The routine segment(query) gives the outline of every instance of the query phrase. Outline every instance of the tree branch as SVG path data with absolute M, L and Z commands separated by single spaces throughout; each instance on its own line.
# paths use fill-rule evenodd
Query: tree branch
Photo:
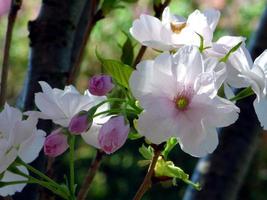
M 4 49 L 3 56 L 2 71 L 1 76 L 0 95 L 0 108 L 2 108 L 4 106 L 6 99 L 7 82 L 8 78 L 9 57 L 9 53 L 11 44 L 12 36 L 13 29 L 17 15 L 18 12 L 21 7 L 22 1 L 23 0 L 12 0 L 10 9 L 8 17 L 7 31 L 6 32 Z
M 96 174 L 98 169 L 99 169 L 102 159 L 104 155 L 104 152 L 100 151 L 102 150 L 97 150 L 97 152 L 96 156 L 94 160 L 91 164 L 90 168 L 89 168 L 86 176 L 79 192 L 77 196 L 77 200 L 85 200 L 89 191 L 91 184 Z

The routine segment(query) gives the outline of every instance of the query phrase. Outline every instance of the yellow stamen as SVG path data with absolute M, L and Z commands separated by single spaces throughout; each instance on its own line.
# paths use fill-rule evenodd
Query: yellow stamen
M 171 22 L 170 24 L 171 28 L 171 29 L 174 33 L 179 34 L 182 30 L 182 29 L 186 27 L 186 23 L 185 22 L 183 23 L 178 23 L 180 24 Z
M 189 100 L 188 99 L 184 97 L 181 97 L 176 100 L 176 105 L 177 109 L 182 110 L 186 109 L 189 103 Z

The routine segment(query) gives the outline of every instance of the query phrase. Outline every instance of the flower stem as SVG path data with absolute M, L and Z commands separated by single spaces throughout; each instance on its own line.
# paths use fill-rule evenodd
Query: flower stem
M 26 163 L 21 160 L 20 160 L 19 164 L 20 164 L 26 167 L 28 170 L 37 175 L 41 178 L 47 181 L 52 185 L 55 187 L 60 187 L 60 185 L 58 184 L 53 180 L 44 174 L 40 171 L 36 169 L 30 165 Z
M 25 174 L 22 172 L 18 170 L 14 171 L 11 171 L 14 173 L 29 179 L 27 182 L 30 183 L 34 183 L 38 184 L 43 187 L 46 188 L 64 199 L 70 199 L 66 196 L 68 195 L 67 191 L 64 191 L 61 186 L 57 184 L 58 185 L 51 184 L 51 182 L 49 182 L 43 181 L 29 175 Z M 26 166 L 25 164 L 24 166 Z
M 70 168 L 70 188 L 71 196 L 72 196 L 74 200 L 75 198 L 75 182 L 74 178 L 75 174 L 74 167 L 74 161 L 75 145 L 75 137 L 76 136 L 72 135 L 70 137 L 70 157 L 69 161 L 71 162 L 69 162 Z
M 102 159 L 104 155 L 104 154 L 101 150 L 97 150 L 97 153 L 95 158 L 88 170 L 87 174 L 85 178 L 81 188 L 78 194 L 77 199 L 78 200 L 85 200 L 87 195 L 92 182 L 100 165 Z
M 8 19 L 7 29 L 5 39 L 5 44 L 3 54 L 2 72 L 1 75 L 1 82 L 0 89 L 1 87 L 0 94 L 0 107 L 3 107 L 5 103 L 6 99 L 7 80 L 8 76 L 9 57 L 9 53 L 11 44 L 13 28 L 14 26 L 18 10 L 20 9 L 22 2 L 22 0 L 13 1 L 11 3 L 11 7 L 9 12 Z
M 154 148 L 154 155 L 151 162 L 147 173 L 143 181 L 133 199 L 134 200 L 140 200 L 145 193 L 149 188 L 151 185 L 151 179 L 153 175 L 155 166 L 156 166 L 157 161 L 159 156 L 160 156 L 161 152 L 160 148 Z

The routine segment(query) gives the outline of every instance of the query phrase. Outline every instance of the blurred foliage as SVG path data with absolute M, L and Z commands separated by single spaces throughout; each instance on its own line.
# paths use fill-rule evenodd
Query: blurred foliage
M 119 59 L 122 57 L 126 62 L 131 63 L 133 58 L 126 59 L 125 49 L 129 46 L 134 46 L 134 53 L 136 54 L 140 46 L 135 40 L 130 41 L 126 36 L 129 32 L 133 19 L 137 18 L 141 13 L 147 13 L 153 15 L 152 4 L 152 0 L 140 0 L 136 3 L 130 4 L 123 3 L 124 8 L 118 9 L 108 13 L 107 17 L 96 25 L 91 35 L 91 37 L 86 49 L 77 85 L 80 90 L 86 89 L 88 79 L 91 75 L 101 72 L 100 64 L 96 57 L 95 52 L 96 47 L 103 57 L 109 59 Z M 114 200 L 127 199 L 131 199 L 138 188 L 147 169 L 143 167 L 138 166 L 138 160 L 143 159 L 137 150 L 142 146 L 143 139 L 128 141 L 123 148 L 113 155 L 105 157 L 104 161 L 93 183 L 89 197 L 100 200 L 109 199 Z M 241 35 L 248 38 L 247 43 L 252 33 L 256 28 L 261 14 L 266 4 L 266 0 L 196 0 L 192 1 L 184 0 L 173 0 L 170 6 L 172 11 L 180 15 L 186 16 L 197 8 L 204 9 L 210 7 L 215 7 L 221 10 L 221 19 L 214 37 L 214 41 L 223 35 Z M 27 22 L 34 19 L 37 16 L 41 2 L 34 0 L 26 0 L 24 3 L 17 20 L 13 37 L 10 61 L 10 71 L 8 81 L 8 97 L 11 104 L 15 102 L 16 98 L 21 90 L 27 68 L 28 59 L 29 55 Z M 267 133 L 262 138 L 259 148 L 239 196 L 239 200 L 243 199 L 262 200 L 266 199 L 267 193 L 266 187 L 267 183 Z M 186 185 L 182 182 L 178 182 L 178 186 L 172 187 L 170 182 L 163 185 L 156 185 L 144 196 L 143 200 L 154 199 L 181 199 L 183 195 Z M 76 179 L 80 185 L 83 180 L 84 176 L 95 154 L 95 150 L 85 144 L 80 140 L 76 155 L 77 167 L 78 170 Z M 176 146 L 169 156 L 172 161 L 183 169 L 187 173 L 191 175 L 197 160 L 184 153 Z M 55 173 L 62 181 L 64 173 L 68 174 L 67 161 L 69 157 L 65 156 L 57 160 L 55 164 Z M 6 16 L 0 19 L 0 48 L 3 49 L 6 26 L 7 21 Z M 149 58 L 156 53 L 149 49 L 144 57 Z M 2 56 L 0 56 L 0 61 L 2 64 Z M 122 55 L 122 48 L 124 52 Z

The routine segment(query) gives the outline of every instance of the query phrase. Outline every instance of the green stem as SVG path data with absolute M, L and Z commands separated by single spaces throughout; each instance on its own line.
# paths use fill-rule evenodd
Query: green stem
M 56 186 L 55 186 L 49 182 L 39 180 L 29 175 L 25 174 L 22 172 L 18 170 L 14 171 L 11 171 L 14 173 L 24 177 L 30 180 L 26 181 L 28 183 L 34 183 L 38 184 L 43 187 L 46 188 L 56 194 L 64 199 L 70 199 L 67 196 L 68 192 L 67 194 L 66 191 L 64 191 L 60 185 Z
M 21 160 L 19 160 L 21 161 L 17 163 L 20 164 L 26 167 L 28 170 L 37 175 L 41 178 L 42 178 L 50 183 L 55 187 L 59 187 L 61 186 L 49 177 L 44 174 L 40 171 L 36 169 L 30 165 Z
M 72 135 L 70 137 L 70 157 L 69 161 L 71 162 L 69 162 L 70 168 L 70 188 L 71 196 L 72 196 L 74 200 L 75 198 L 75 182 L 74 178 L 75 174 L 74 167 L 75 145 L 75 137 L 76 136 Z
M 106 114 L 117 114 L 122 112 L 122 109 L 113 109 L 105 111 L 95 114 L 93 117 L 94 118 L 101 115 Z M 125 109 L 126 113 L 140 114 L 136 111 L 131 109 Z

